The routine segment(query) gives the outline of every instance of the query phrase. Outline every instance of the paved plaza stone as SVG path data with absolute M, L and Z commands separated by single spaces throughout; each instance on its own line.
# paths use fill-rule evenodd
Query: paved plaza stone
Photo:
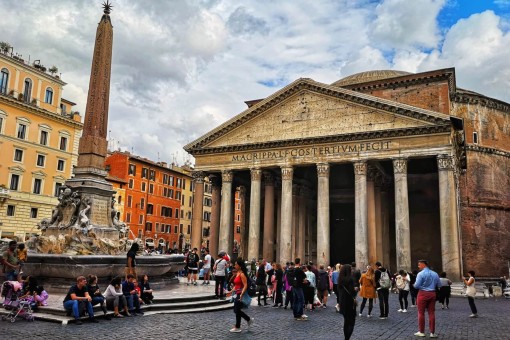
M 2 339 L 123 339 L 151 338 L 156 339 L 287 339 L 297 340 L 304 339 L 343 339 L 342 325 L 344 319 L 334 310 L 334 296 L 328 303 L 328 308 L 305 313 L 309 316 L 309 321 L 294 321 L 291 310 L 258 307 L 253 299 L 254 305 L 247 309 L 247 314 L 256 319 L 253 325 L 248 331 L 244 320 L 242 326 L 244 332 L 236 334 L 229 333 L 229 329 L 233 327 L 235 318 L 232 310 L 207 313 L 181 314 L 155 314 L 107 321 L 101 319 L 99 324 L 90 324 L 86 322 L 80 326 L 72 324 L 64 326 L 53 323 L 38 321 L 31 323 L 21 319 L 13 323 L 0 320 L 0 333 Z M 436 331 L 441 339 L 510 339 L 510 299 L 477 299 L 476 303 L 479 311 L 479 318 L 473 319 L 468 317 L 470 313 L 467 298 L 451 298 L 450 310 L 436 310 Z M 413 335 L 417 330 L 417 308 L 409 308 L 408 314 L 398 313 L 398 295 L 390 294 L 390 317 L 386 320 L 378 319 L 379 304 L 375 305 L 370 319 L 365 316 L 357 318 L 353 339 L 418 339 Z M 194 288 L 201 292 L 210 287 L 181 287 L 188 293 Z M 428 336 L 428 320 L 426 330 Z

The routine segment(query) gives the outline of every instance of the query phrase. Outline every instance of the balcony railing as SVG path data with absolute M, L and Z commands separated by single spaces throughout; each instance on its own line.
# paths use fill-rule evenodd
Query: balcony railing
M 5 188 L 0 188 L 0 203 L 4 203 L 6 200 L 10 198 L 10 190 L 9 190 Z

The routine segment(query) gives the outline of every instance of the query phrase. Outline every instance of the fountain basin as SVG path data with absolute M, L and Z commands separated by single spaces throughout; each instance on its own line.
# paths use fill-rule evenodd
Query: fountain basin
M 111 278 L 116 276 L 125 277 L 126 255 L 79 255 L 47 254 L 29 253 L 28 260 L 25 264 L 23 270 L 26 274 L 40 278 L 76 279 L 79 276 L 85 276 L 92 273 L 100 278 Z M 177 272 L 184 267 L 184 255 L 157 255 L 153 256 L 139 256 L 136 258 L 137 266 L 137 274 L 142 275 L 146 274 L 150 277 L 158 277 Z

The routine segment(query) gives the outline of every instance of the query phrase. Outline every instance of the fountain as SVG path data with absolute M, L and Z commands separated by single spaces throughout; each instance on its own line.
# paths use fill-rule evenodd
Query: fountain
M 90 79 L 83 133 L 80 139 L 77 165 L 73 170 L 73 175 L 60 190 L 58 198 L 59 202 L 53 211 L 51 217 L 42 220 L 38 225 L 42 235 L 32 238 L 27 244 L 31 252 L 23 270 L 33 276 L 50 279 L 73 279 L 81 275 L 94 274 L 101 278 L 124 276 L 129 232 L 129 227 L 119 220 L 117 212 L 114 207 L 114 191 L 112 185 L 106 181 L 107 172 L 104 163 L 107 153 L 108 112 L 112 52 L 113 32 L 110 16 L 112 5 L 107 1 L 103 5 L 104 12 L 97 28 Z M 138 273 L 158 278 L 180 270 L 184 265 L 184 255 L 163 255 L 159 256 L 137 256 L 137 265 Z

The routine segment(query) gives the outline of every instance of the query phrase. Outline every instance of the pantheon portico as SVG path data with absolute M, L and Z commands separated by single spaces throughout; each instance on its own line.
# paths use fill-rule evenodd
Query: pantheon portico
M 456 92 L 454 68 L 416 74 L 394 71 L 371 71 L 345 78 L 332 84 L 325 84 L 309 79 L 299 79 L 264 99 L 248 102 L 248 109 L 184 147 L 196 160 L 194 176 L 195 183 L 194 218 L 202 216 L 203 182 L 207 175 L 213 182 L 213 205 L 210 244 L 212 253 L 223 248 L 231 253 L 233 244 L 233 190 L 240 185 L 246 188 L 247 241 L 243 245 L 247 259 L 264 258 L 284 263 L 298 257 L 325 265 L 355 261 L 360 268 L 380 260 L 393 271 L 415 269 L 417 258 L 428 258 L 437 270 L 444 270 L 453 278 L 460 278 L 463 269 L 461 235 L 459 223 L 459 179 L 465 159 L 464 130 L 463 120 L 450 114 Z M 200 235 L 201 222 L 193 220 L 193 235 Z M 414 99 L 419 105 L 409 105 Z

